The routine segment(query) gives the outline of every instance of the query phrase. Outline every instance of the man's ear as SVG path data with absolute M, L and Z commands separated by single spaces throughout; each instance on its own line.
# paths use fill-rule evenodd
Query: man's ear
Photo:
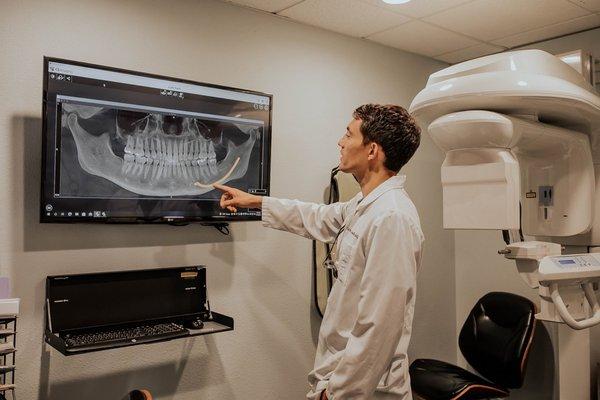
M 379 149 L 377 144 L 373 142 L 369 143 L 369 149 L 368 158 L 369 160 L 373 160 L 377 157 Z

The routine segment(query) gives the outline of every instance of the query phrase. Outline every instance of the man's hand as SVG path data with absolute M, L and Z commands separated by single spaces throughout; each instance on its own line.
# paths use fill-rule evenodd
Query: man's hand
M 226 208 L 232 212 L 237 212 L 237 207 L 254 208 L 262 208 L 262 196 L 252 195 L 238 189 L 223 185 L 217 184 L 212 185 L 217 189 L 221 190 L 223 193 L 220 199 L 220 204 L 221 208 Z

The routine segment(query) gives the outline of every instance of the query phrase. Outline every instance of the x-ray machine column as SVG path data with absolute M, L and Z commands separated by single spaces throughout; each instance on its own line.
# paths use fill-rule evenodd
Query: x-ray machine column
M 600 322 L 600 309 L 594 291 L 594 284 L 600 281 L 600 255 L 593 252 L 600 247 L 600 203 L 599 194 L 600 160 L 599 132 L 600 122 L 600 97 L 578 72 L 553 55 L 537 50 L 523 50 L 492 55 L 454 65 L 431 75 L 426 86 L 413 100 L 410 110 L 446 155 L 441 168 L 444 229 L 494 229 L 507 231 L 507 246 L 499 252 L 515 260 L 520 276 L 540 295 L 541 311 L 535 316 L 541 320 L 557 322 L 557 336 L 553 342 L 557 355 L 559 399 L 590 399 L 589 346 L 589 328 Z M 561 255 L 572 252 L 572 245 L 590 249 L 590 253 Z

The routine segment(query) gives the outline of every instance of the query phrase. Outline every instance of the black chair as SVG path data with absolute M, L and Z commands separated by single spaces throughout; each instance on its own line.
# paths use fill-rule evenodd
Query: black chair
M 417 359 L 410 366 L 411 387 L 414 393 L 426 400 L 469 400 L 505 397 L 509 396 L 509 389 L 522 387 L 530 346 L 534 335 L 535 323 L 535 306 L 530 300 L 514 294 L 501 292 L 491 292 L 482 297 L 473 308 L 464 323 L 459 336 L 459 346 L 464 357 L 469 363 L 482 377 L 476 375 L 457 366 L 441 361 L 429 359 Z

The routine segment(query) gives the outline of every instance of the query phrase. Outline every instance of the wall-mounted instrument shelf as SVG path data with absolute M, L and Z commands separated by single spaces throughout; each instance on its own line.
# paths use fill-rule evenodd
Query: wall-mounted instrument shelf
M 46 282 L 46 320 L 45 341 L 64 355 L 72 355 L 121 347 L 166 341 L 180 338 L 210 334 L 233 330 L 235 321 L 231 317 L 211 311 L 206 288 L 206 269 L 202 266 L 195 266 L 71 275 L 48 276 Z

